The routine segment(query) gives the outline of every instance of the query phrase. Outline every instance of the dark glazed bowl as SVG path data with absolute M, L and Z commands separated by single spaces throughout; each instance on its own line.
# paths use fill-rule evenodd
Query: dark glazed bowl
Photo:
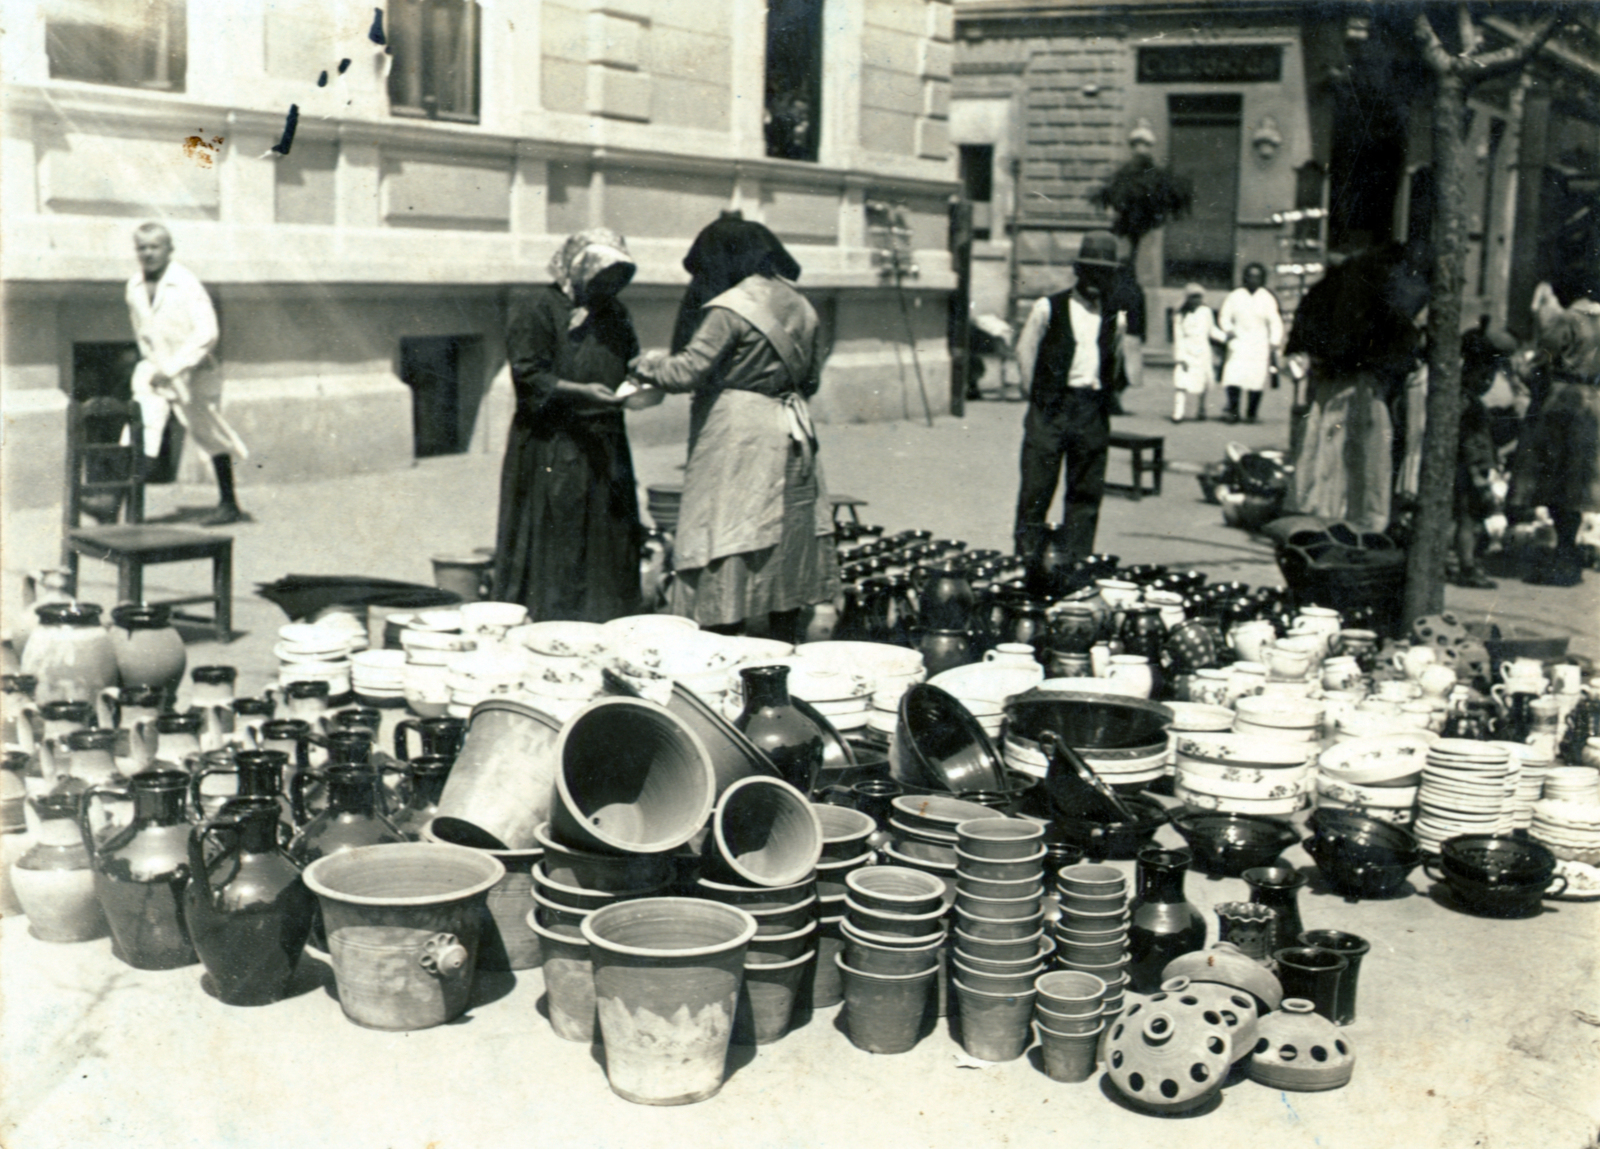
M 902 697 L 899 709 L 899 742 L 908 744 L 911 760 L 927 783 L 941 785 L 949 791 L 999 791 L 1005 789 L 1003 762 L 980 724 L 957 698 L 940 688 L 923 683 L 910 687 Z
M 1310 816 L 1307 824 L 1321 844 L 1339 843 L 1346 852 L 1355 851 L 1363 860 L 1384 864 L 1409 864 L 1413 866 L 1420 860 L 1421 848 L 1415 836 L 1405 828 L 1349 811 L 1336 809 L 1319 809 Z
M 1081 752 L 1087 749 L 1119 749 L 1150 744 L 1163 739 L 1165 729 L 1172 719 L 1172 712 L 1160 704 L 1123 695 L 1070 692 L 1037 689 L 1012 698 L 1005 709 L 1008 734 L 1037 743 L 1044 731 L 1053 731 L 1068 745 Z
M 1168 819 L 1167 810 L 1156 800 L 1142 796 L 1128 796 L 1121 800 L 1137 815 L 1133 821 L 1099 822 L 1057 811 L 1055 824 L 1064 842 L 1081 847 L 1086 859 L 1096 861 L 1104 859 L 1132 859 L 1153 837 L 1155 833 Z
M 1397 895 L 1420 860 L 1420 853 L 1401 856 L 1382 850 L 1361 846 L 1347 839 L 1325 839 L 1314 835 L 1304 839 L 1302 844 L 1317 866 L 1322 876 L 1333 891 L 1347 898 L 1387 899 Z M 1383 859 L 1397 857 L 1399 861 L 1387 861 Z
M 1285 848 L 1297 842 L 1298 834 L 1287 821 L 1268 817 L 1190 810 L 1171 813 L 1171 822 L 1193 852 L 1196 866 L 1208 874 L 1238 878 L 1246 869 L 1273 864 Z
M 1539 843 L 1493 834 L 1468 834 L 1449 839 L 1441 844 L 1441 865 L 1447 875 L 1491 887 L 1546 886 L 1555 870 L 1556 859 L 1548 849 Z

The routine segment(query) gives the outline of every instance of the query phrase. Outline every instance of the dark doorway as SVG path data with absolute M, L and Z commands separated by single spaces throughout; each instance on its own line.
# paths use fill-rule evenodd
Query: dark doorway
M 462 453 L 467 449 L 482 387 L 482 344 L 478 336 L 448 336 L 401 339 L 400 377 L 413 393 L 414 455 L 419 458 Z
M 131 397 L 130 379 L 135 365 L 139 359 L 138 345 L 133 341 L 74 342 L 72 352 L 71 396 L 77 402 L 103 397 L 126 401 Z M 171 483 L 175 478 L 184 440 L 182 425 L 175 416 L 168 420 L 163 440 L 162 451 L 147 478 L 148 483 Z M 102 441 L 92 425 L 86 429 L 91 441 Z M 98 478 L 112 478 L 109 474 Z
M 767 0 L 765 115 L 766 154 L 770 157 L 817 162 L 820 131 L 822 50 L 822 0 Z
M 1164 282 L 1170 285 L 1194 280 L 1209 288 L 1220 289 L 1233 287 L 1243 97 L 1235 94 L 1210 95 L 1174 95 L 1168 97 L 1170 137 L 1169 164 L 1174 173 L 1190 177 L 1196 191 L 1190 216 L 1167 224 L 1163 232 Z

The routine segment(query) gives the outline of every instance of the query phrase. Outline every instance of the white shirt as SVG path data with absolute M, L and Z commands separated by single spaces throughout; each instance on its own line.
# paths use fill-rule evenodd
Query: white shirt
M 1227 346 L 1227 355 L 1222 381 L 1225 386 L 1237 386 L 1250 391 L 1262 391 L 1267 383 L 1272 353 L 1283 341 L 1284 329 L 1275 296 L 1264 287 L 1253 291 L 1239 286 L 1226 297 L 1218 319 L 1219 328 L 1232 337 Z
M 169 378 L 181 378 L 206 362 L 218 342 L 219 332 L 216 316 L 209 296 L 198 278 L 184 266 L 174 261 L 169 263 L 157 285 L 152 300 L 142 271 L 129 278 L 125 294 L 130 320 L 142 355 L 160 374 Z
M 1074 356 L 1068 370 L 1067 387 L 1099 389 L 1100 385 L 1100 363 L 1099 336 L 1102 317 L 1089 309 L 1074 295 L 1069 297 L 1069 316 L 1075 341 Z M 1053 312 L 1049 295 L 1035 300 L 1017 341 L 1016 353 L 1022 377 L 1022 386 L 1025 392 L 1031 392 L 1039 348 L 1051 321 Z

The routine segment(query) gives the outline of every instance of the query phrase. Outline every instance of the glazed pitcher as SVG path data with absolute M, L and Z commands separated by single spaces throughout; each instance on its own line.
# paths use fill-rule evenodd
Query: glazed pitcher
M 410 841 L 422 840 L 422 830 L 437 813 L 440 799 L 454 761 L 454 756 L 420 756 L 391 769 L 397 769 L 405 778 L 401 805 L 391 812 L 390 820 Z
M 95 701 L 104 689 L 118 683 L 118 670 L 113 645 L 101 619 L 101 608 L 94 603 L 49 603 L 37 609 L 38 625 L 29 636 L 21 658 L 21 671 L 37 679 L 35 698 L 40 703 L 58 700 Z
M 1175 957 L 1203 948 L 1206 940 L 1206 922 L 1197 909 L 1185 898 L 1184 881 L 1193 856 L 1188 849 L 1170 850 L 1148 846 L 1137 854 L 1137 894 L 1130 908 L 1131 918 L 1128 932 L 1129 974 L 1133 988 L 1140 993 L 1151 993 L 1159 989 L 1163 969 Z
M 772 761 L 782 778 L 808 796 L 815 788 L 823 763 L 826 748 L 823 733 L 814 723 L 792 704 L 787 687 L 789 666 L 780 664 L 745 667 L 739 672 L 744 684 L 745 705 L 734 726 Z
M 310 723 L 315 728 L 329 711 L 331 685 L 325 680 L 292 682 L 282 687 L 269 687 L 263 692 L 266 697 L 276 700 L 281 698 L 279 706 L 285 717 Z
M 237 679 L 237 668 L 225 665 L 211 665 L 194 668 L 191 672 L 190 704 L 196 707 L 219 705 L 228 706 L 235 696 L 235 686 Z
M 204 756 L 201 768 L 191 775 L 189 785 L 189 805 L 201 820 L 206 821 L 225 816 L 225 810 L 239 798 L 271 798 L 280 805 L 280 821 L 290 827 L 294 826 L 292 807 L 284 787 L 284 771 L 290 757 L 281 751 L 232 750 Z M 230 793 L 214 785 L 205 793 L 207 781 L 231 775 L 234 780 Z
M 137 969 L 173 969 L 197 961 L 184 920 L 182 894 L 188 879 L 188 840 L 190 828 L 185 801 L 189 777 L 179 770 L 152 769 L 131 777 L 125 786 L 97 785 L 84 792 L 78 820 L 94 874 L 95 890 L 112 931 L 114 954 Z M 133 801 L 133 822 L 101 842 L 92 828 L 95 802 L 110 796 Z
M 198 756 L 203 750 L 201 739 L 204 718 L 199 712 L 181 713 L 170 713 L 159 715 L 155 723 L 157 738 L 157 757 L 160 761 L 176 766 L 184 765 L 187 761 Z
M 55 943 L 76 943 L 105 936 L 108 926 L 95 890 L 94 877 L 78 823 L 79 791 L 70 788 L 28 799 L 33 826 L 33 845 L 11 868 L 13 889 L 29 922 L 29 933 L 43 941 Z
M 70 604 L 75 600 L 68 589 L 72 584 L 72 573 L 66 569 L 47 568 L 27 573 L 22 579 L 23 605 L 11 635 L 12 646 L 19 653 L 25 650 L 26 644 L 38 624 L 38 609 L 54 604 Z
M 464 719 L 446 716 L 428 719 L 405 719 L 395 727 L 393 744 L 395 758 L 402 762 L 409 761 L 414 757 L 409 751 L 409 735 L 415 732 L 419 746 L 419 757 L 444 757 L 452 759 L 459 753 L 466 737 L 467 723 Z

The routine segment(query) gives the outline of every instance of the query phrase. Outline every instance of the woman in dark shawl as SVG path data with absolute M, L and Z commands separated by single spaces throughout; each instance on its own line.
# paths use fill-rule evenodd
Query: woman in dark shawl
M 692 339 L 678 354 L 650 353 L 633 366 L 639 380 L 670 392 L 692 392 L 689 454 L 676 541 L 671 610 L 724 632 L 739 632 L 749 623 L 783 641 L 796 641 L 800 608 L 832 599 L 839 585 L 830 509 L 817 458 L 817 442 L 805 401 L 818 389 L 822 361 L 817 318 L 808 301 L 788 282 L 801 270 L 774 235 L 759 223 L 723 218 L 700 233 L 686 263 L 707 292 Z
M 568 619 L 601 622 L 640 610 L 639 562 L 641 535 L 634 472 L 617 388 L 639 346 L 629 315 L 616 296 L 636 271 L 622 235 L 598 227 L 571 236 L 548 265 L 554 283 L 515 293 L 510 302 L 506 347 L 517 401 L 502 472 L 493 598 L 527 605 L 532 620 Z

